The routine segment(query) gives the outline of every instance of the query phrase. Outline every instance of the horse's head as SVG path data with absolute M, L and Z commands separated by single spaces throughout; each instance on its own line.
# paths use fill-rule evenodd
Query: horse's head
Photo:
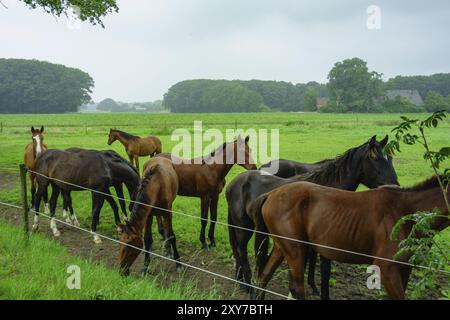
M 116 141 L 117 137 L 117 131 L 114 129 L 110 128 L 110 130 L 107 144 L 110 145 L 115 141 Z
M 243 167 L 248 170 L 256 170 L 257 168 L 255 163 L 252 157 L 252 152 L 250 147 L 248 143 L 250 137 L 248 136 L 244 139 L 240 136 L 233 142 L 233 163 L 237 164 Z
M 124 224 L 126 225 L 121 225 L 122 232 L 119 240 L 121 242 L 119 250 L 119 257 L 120 273 L 125 276 L 129 275 L 129 271 L 131 266 L 141 251 L 137 248 L 143 248 L 143 241 L 141 237 L 129 224 Z
M 382 185 L 399 185 L 396 172 L 393 166 L 392 157 L 384 152 L 384 148 L 389 140 L 387 135 L 382 141 L 376 141 L 376 136 L 373 136 L 365 146 L 362 166 L 362 183 L 370 188 L 375 188 Z
M 36 157 L 41 153 L 44 151 L 44 147 L 43 143 L 44 137 L 44 128 L 42 125 L 40 129 L 36 129 L 33 127 L 31 127 L 32 139 L 33 143 L 33 147 L 35 151 L 35 155 Z

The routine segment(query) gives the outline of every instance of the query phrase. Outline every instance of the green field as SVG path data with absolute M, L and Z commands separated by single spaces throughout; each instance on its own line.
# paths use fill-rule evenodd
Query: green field
M 254 128 L 280 129 L 280 157 L 306 162 L 312 162 L 338 155 L 350 148 L 366 142 L 371 136 L 376 135 L 381 139 L 400 121 L 399 115 L 393 114 L 342 114 L 338 115 L 309 113 L 257 113 L 253 114 L 75 114 L 53 115 L 0 115 L 0 173 L 14 171 L 22 161 L 24 146 L 31 141 L 30 127 L 45 125 L 45 142 L 51 148 L 63 149 L 70 147 L 101 149 L 113 149 L 126 157 L 123 146 L 117 141 L 110 147 L 106 144 L 110 126 L 138 135 L 157 135 L 163 142 L 163 152 L 169 152 L 174 144 L 170 135 L 175 128 L 183 127 L 192 131 L 194 120 L 204 120 L 204 128 L 232 129 L 239 128 L 245 129 Z M 420 146 L 404 146 L 394 159 L 394 165 L 398 174 L 400 184 L 405 186 L 417 183 L 432 174 L 432 170 L 423 160 Z M 174 230 L 181 245 L 200 247 L 198 239 L 200 227 L 199 220 L 174 214 Z M 90 227 L 90 194 L 85 192 L 74 193 L 74 208 L 82 226 Z M 429 130 L 430 145 L 435 149 L 450 145 L 450 122 L 448 118 L 438 129 Z M 178 197 L 174 205 L 174 210 L 199 216 L 200 201 L 195 198 Z M 226 227 L 218 225 L 216 229 L 217 248 L 213 249 L 222 257 L 229 257 L 230 251 Z M 113 214 L 106 204 L 101 214 L 101 223 L 98 232 L 114 236 Z M 10 189 L 0 189 L 0 201 L 16 203 L 20 204 L 20 193 L 18 186 Z M 11 293 L 13 282 L 0 280 L 0 294 L 10 298 L 22 297 Z M 227 207 L 223 192 L 219 204 L 218 220 L 226 222 Z M 62 294 L 59 290 L 55 289 L 44 297 L 48 297 L 86 298 L 86 295 L 75 296 Z M 54 264 L 62 261 L 68 254 L 62 249 L 57 249 Z M 242 167 L 235 166 L 227 177 L 227 181 L 244 171 Z M 1 231 L 10 234 L 14 233 L 9 227 L 1 226 Z M 183 289 L 178 289 L 182 291 L 173 290 L 173 294 L 183 298 Z M 111 274 L 108 283 L 120 281 Z M 415 114 L 410 117 L 425 118 L 426 114 Z M 27 282 L 27 278 L 17 277 L 17 281 Z M 48 251 L 47 244 L 41 243 L 44 251 Z M 103 272 L 100 266 L 91 272 Z M 2 238 L 0 249 L 5 250 Z M 61 216 L 60 208 L 56 215 Z M 443 167 L 450 167 L 447 162 Z M 48 223 L 43 218 L 41 223 Z M 141 158 L 141 164 L 146 160 Z

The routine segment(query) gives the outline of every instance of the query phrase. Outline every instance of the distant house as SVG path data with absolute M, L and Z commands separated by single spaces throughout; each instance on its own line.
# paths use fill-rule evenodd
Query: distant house
M 406 98 L 413 104 L 417 106 L 423 106 L 424 102 L 422 98 L 417 90 L 387 90 L 386 93 L 386 98 L 390 100 L 394 100 L 395 98 L 399 96 L 405 98 Z

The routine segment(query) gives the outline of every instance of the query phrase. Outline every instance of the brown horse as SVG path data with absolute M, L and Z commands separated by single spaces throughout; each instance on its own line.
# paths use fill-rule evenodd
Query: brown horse
M 118 130 L 114 129 L 110 129 L 108 141 L 108 145 L 111 145 L 114 141 L 119 140 L 125 147 L 126 152 L 129 157 L 130 162 L 135 165 L 139 172 L 139 156 L 148 156 L 152 157 L 160 152 L 161 154 L 162 146 L 160 139 L 154 136 L 150 136 L 143 138 L 129 134 L 125 132 Z
M 30 170 L 34 170 L 35 162 L 36 158 L 42 153 L 46 151 L 48 147 L 44 142 L 44 128 L 42 125 L 40 129 L 36 129 L 33 127 L 31 127 L 32 143 L 30 143 L 25 147 L 24 158 L 24 163 L 26 167 Z M 37 187 L 36 175 L 29 171 L 29 176 L 31 184 L 31 206 L 35 205 L 34 204 Z M 49 213 L 48 196 L 47 192 L 44 192 L 43 196 L 44 200 L 45 213 Z
M 448 212 L 437 175 L 411 188 L 387 186 L 364 192 L 349 192 L 306 182 L 298 182 L 285 185 L 259 197 L 257 201 L 260 206 L 263 219 L 275 242 L 269 260 L 258 277 L 261 287 L 265 288 L 275 270 L 286 257 L 290 272 L 290 290 L 294 298 L 305 299 L 304 272 L 307 244 L 277 237 L 277 235 L 317 244 L 312 246 L 315 251 L 328 259 L 351 264 L 366 264 L 377 265 L 381 272 L 381 281 L 390 297 L 394 299 L 404 299 L 407 285 L 412 267 L 383 259 L 393 259 L 399 248 L 399 242 L 411 232 L 412 224 L 406 224 L 401 228 L 398 241 L 391 238 L 392 228 L 401 217 L 419 211 L 430 211 L 438 207 L 443 216 L 436 219 L 432 228 L 443 231 L 449 224 Z M 412 254 L 411 253 L 401 256 L 398 261 L 407 262 Z M 265 292 L 259 292 L 259 298 L 263 298 Z M 346 251 L 335 250 L 328 247 L 338 248 Z M 370 255 L 371 257 L 355 254 L 356 253 Z M 450 197 L 450 188 L 446 193 Z
M 162 217 L 164 230 L 164 236 L 166 240 L 166 255 L 170 257 L 170 245 L 174 253 L 174 259 L 179 261 L 179 255 L 176 246 L 176 238 L 172 228 L 172 204 L 178 192 L 178 178 L 171 161 L 164 158 L 157 157 L 150 160 L 144 165 L 144 171 L 136 202 L 133 208 L 130 221 L 121 227 L 123 231 L 121 236 L 120 241 L 141 249 L 143 245 L 142 238 L 142 230 L 145 229 L 144 234 L 144 247 L 146 251 L 144 265 L 142 272 L 143 276 L 147 272 L 150 261 L 150 253 L 153 241 L 152 236 L 152 224 L 153 216 Z M 130 267 L 137 257 L 140 251 L 134 248 L 121 244 L 119 254 L 120 271 L 124 275 L 128 275 Z M 154 208 L 149 206 L 155 206 L 163 209 Z M 181 266 L 177 262 L 177 268 Z M 151 205 L 146 206 L 140 203 Z
M 254 170 L 257 168 L 251 155 L 251 149 L 248 144 L 249 139 L 248 135 L 245 139 L 239 138 L 232 142 L 225 143 L 212 152 L 209 156 L 191 159 L 181 159 L 170 153 L 162 153 L 157 156 L 171 159 L 178 176 L 180 188 L 177 194 L 182 196 L 197 197 L 201 198 L 201 225 L 200 240 L 203 249 L 207 249 L 205 234 L 208 216 L 208 211 L 210 211 L 210 218 L 211 222 L 208 234 L 211 246 L 215 246 L 214 230 L 217 217 L 217 210 L 219 195 L 222 191 L 225 185 L 225 177 L 231 169 L 234 164 L 238 164 L 248 170 Z

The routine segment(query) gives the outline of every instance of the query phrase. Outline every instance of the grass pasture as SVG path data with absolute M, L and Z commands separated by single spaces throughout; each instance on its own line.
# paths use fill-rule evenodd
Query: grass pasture
M 5 174 L 17 171 L 18 166 L 23 160 L 23 152 L 25 145 L 31 141 L 29 130 L 32 125 L 36 127 L 45 126 L 45 142 L 51 148 L 64 149 L 70 147 L 77 147 L 93 149 L 114 149 L 127 159 L 123 146 L 117 141 L 111 146 L 107 146 L 108 130 L 112 127 L 137 135 L 156 135 L 162 140 L 163 152 L 169 152 L 176 142 L 171 140 L 171 132 L 177 128 L 185 128 L 193 132 L 193 120 L 203 120 L 203 129 L 214 128 L 222 130 L 239 128 L 244 129 L 279 129 L 280 137 L 280 156 L 284 158 L 308 162 L 334 157 L 352 147 L 362 144 L 375 134 L 381 139 L 400 121 L 398 114 L 381 114 L 367 115 L 343 114 L 337 115 L 309 113 L 257 113 L 253 114 L 77 114 L 51 115 L 0 115 L 0 185 Z M 22 253 L 10 254 L 16 240 L 15 231 L 20 230 L 0 222 L 0 245 L 2 264 L 6 268 L 0 267 L 0 298 L 35 298 L 32 294 L 19 293 L 22 289 L 17 283 L 22 283 L 24 288 L 39 285 L 39 270 L 26 276 L 21 276 L 26 270 L 8 268 L 9 261 L 23 261 Z M 181 285 L 185 280 L 179 280 L 169 292 L 162 292 L 158 295 L 139 296 L 133 292 L 153 292 L 156 285 L 151 280 L 146 283 L 142 280 L 122 279 L 109 269 L 101 265 L 92 265 L 84 261 L 79 261 L 87 268 L 92 268 L 92 274 L 105 273 L 106 292 L 105 297 L 116 298 L 112 293 L 121 286 L 130 286 L 130 295 L 124 298 L 184 298 L 190 289 L 193 298 L 219 298 L 212 290 L 209 295 L 188 282 L 186 288 Z M 433 173 L 422 157 L 423 151 L 417 146 L 402 145 L 402 151 L 393 159 L 401 185 L 410 185 L 421 181 Z M 174 214 L 174 228 L 179 246 L 186 248 L 200 248 L 199 237 L 200 223 L 198 219 Z M 52 268 L 61 268 L 60 264 L 71 255 L 60 246 L 50 242 L 40 235 L 36 235 L 30 240 L 36 242 L 41 250 L 50 257 L 48 264 L 53 264 Z M 86 192 L 73 193 L 73 201 L 76 214 L 82 226 L 88 228 L 90 224 L 90 194 Z M 450 121 L 446 120 L 442 126 L 429 132 L 430 143 L 434 149 L 449 145 L 450 137 Z M 217 247 L 211 250 L 222 259 L 229 259 L 231 251 L 228 242 L 228 232 L 225 226 L 217 225 L 216 230 Z M 200 201 L 196 198 L 177 197 L 173 209 L 199 217 Z M 98 232 L 107 235 L 117 237 L 113 221 L 113 215 L 109 206 L 105 205 L 101 214 Z M 0 201 L 20 204 L 20 188 L 18 184 L 12 183 L 0 189 Z M 83 293 L 65 293 L 55 287 L 47 292 L 42 298 L 92 298 L 96 296 Z M 223 192 L 219 201 L 218 220 L 226 223 L 227 207 L 225 197 Z M 228 182 L 245 169 L 235 166 L 226 178 Z M 9 280 L 2 280 L 4 275 L 10 275 Z M 443 236 L 450 240 L 450 236 L 447 231 Z M 410 116 L 424 118 L 426 114 Z M 61 217 L 60 205 L 56 216 Z M 146 159 L 140 158 L 141 167 Z M 32 252 L 40 262 L 37 252 Z M 48 221 L 41 219 L 42 225 Z M 336 296 L 331 287 L 331 295 Z M 222 274 L 221 270 L 212 270 Z M 450 167 L 447 162 L 443 167 Z M 365 269 L 360 273 L 365 276 Z M 232 273 L 224 275 L 233 277 Z

